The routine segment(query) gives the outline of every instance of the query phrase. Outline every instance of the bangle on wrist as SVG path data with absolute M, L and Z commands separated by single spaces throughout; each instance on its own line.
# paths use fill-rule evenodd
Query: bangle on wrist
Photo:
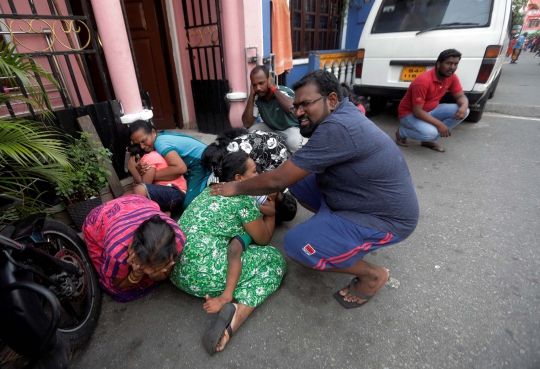
M 133 284 L 139 283 L 143 276 L 137 277 L 133 274 L 133 270 L 128 276 L 128 281 Z

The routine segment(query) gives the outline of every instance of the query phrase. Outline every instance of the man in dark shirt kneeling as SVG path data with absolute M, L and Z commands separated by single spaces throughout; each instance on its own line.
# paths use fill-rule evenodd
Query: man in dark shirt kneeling
M 322 70 L 316 70 L 309 73 L 292 86 L 295 91 L 293 110 L 299 122 L 301 135 L 311 139 L 280 167 L 249 180 L 218 185 L 210 192 L 215 195 L 232 196 L 241 194 L 256 195 L 268 194 L 288 188 L 303 206 L 315 213 L 313 217 L 289 231 L 284 238 L 284 249 L 289 256 L 306 267 L 322 271 L 352 274 L 354 277 L 349 285 L 333 294 L 337 301 L 347 309 L 359 307 L 367 302 L 382 288 L 390 277 L 387 269 L 362 260 L 363 256 L 376 249 L 403 241 L 414 231 L 418 221 L 419 211 L 418 202 L 409 171 L 402 154 L 390 138 L 361 113 L 359 109 L 341 95 L 339 82 L 333 74 Z

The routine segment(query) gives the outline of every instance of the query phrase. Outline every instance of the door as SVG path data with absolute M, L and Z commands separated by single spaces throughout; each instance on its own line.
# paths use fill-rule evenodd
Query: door
M 191 84 L 198 130 L 203 133 L 218 134 L 231 127 L 228 116 L 229 112 L 229 103 L 225 95 L 230 92 L 229 83 L 225 76 L 225 72 L 221 32 L 219 0 L 184 0 L 182 3 L 184 15 L 186 35 L 190 60 L 191 74 Z
M 143 90 L 148 92 L 153 108 L 153 122 L 157 129 L 171 129 L 176 127 L 176 119 L 181 119 L 180 107 L 178 103 L 175 105 L 177 91 L 176 84 L 176 77 L 170 64 L 169 54 L 170 46 L 168 40 L 168 27 L 166 27 L 166 18 L 160 0 L 124 0 L 125 11 L 132 41 L 133 49 Z

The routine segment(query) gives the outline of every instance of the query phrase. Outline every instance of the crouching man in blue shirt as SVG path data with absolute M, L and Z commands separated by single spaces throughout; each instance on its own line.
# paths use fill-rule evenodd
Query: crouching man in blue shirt
M 301 135 L 310 140 L 279 168 L 246 181 L 225 183 L 215 186 L 211 194 L 224 196 L 269 194 L 289 188 L 292 193 L 303 206 L 315 213 L 313 217 L 289 231 L 284 238 L 284 249 L 289 256 L 306 267 L 320 271 L 353 274 L 352 283 L 333 294 L 337 301 L 347 309 L 360 307 L 366 303 L 382 288 L 389 278 L 388 269 L 363 261 L 362 257 L 371 251 L 403 241 L 415 230 L 418 221 L 419 205 L 408 168 L 400 151 L 389 137 L 361 113 L 359 109 L 341 95 L 339 82 L 333 74 L 323 70 L 314 70 L 293 85 L 295 92 L 293 111 L 299 121 Z

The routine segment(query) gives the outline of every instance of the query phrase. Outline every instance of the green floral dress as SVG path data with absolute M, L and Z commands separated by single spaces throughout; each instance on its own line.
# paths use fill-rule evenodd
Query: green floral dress
M 188 207 L 178 222 L 186 237 L 185 247 L 181 256 L 175 265 L 170 276 L 171 281 L 179 288 L 188 293 L 202 298 L 207 294 L 213 297 L 221 295 L 225 288 L 226 280 L 228 244 L 234 236 L 245 233 L 244 224 L 255 220 L 260 217 L 259 209 L 255 200 L 249 196 L 223 197 L 209 195 L 210 188 L 206 188 Z M 286 269 L 285 261 L 279 251 L 271 246 L 248 245 L 242 255 L 242 272 L 233 295 L 238 302 L 254 308 L 259 305 L 278 288 Z

